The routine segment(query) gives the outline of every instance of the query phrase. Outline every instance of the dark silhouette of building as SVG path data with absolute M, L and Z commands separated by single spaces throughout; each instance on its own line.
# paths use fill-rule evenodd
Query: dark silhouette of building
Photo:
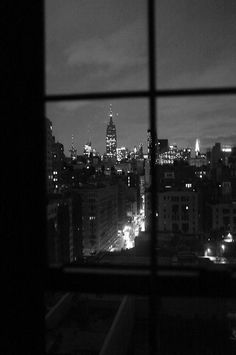
M 52 157 L 52 150 L 53 142 L 52 127 L 52 123 L 47 117 L 46 120 L 46 147 L 47 165 L 47 189 L 49 193 L 53 191 L 53 176 Z
M 83 237 L 83 251 L 84 255 L 95 254 L 99 252 L 108 250 L 117 237 L 118 227 L 118 207 L 117 196 L 118 190 L 116 185 L 97 183 L 92 184 L 84 184 L 78 189 L 76 189 L 76 193 L 81 197 Z
M 74 262 L 73 248 L 74 250 L 73 243 L 72 218 L 72 203 L 71 198 L 63 196 L 59 194 L 52 194 L 48 206 L 48 264 L 62 264 Z
M 157 146 L 158 153 L 163 153 L 168 151 L 169 150 L 169 146 L 168 139 L 158 139 Z
M 215 168 L 218 163 L 222 157 L 221 144 L 222 143 L 214 143 L 216 144 L 212 147 L 211 156 L 211 167 L 214 168 Z
M 63 144 L 58 142 L 55 142 L 55 137 L 52 146 L 52 165 L 53 185 L 53 190 L 55 191 L 59 191 L 62 185 L 63 181 L 63 169 L 65 161 L 64 148 Z

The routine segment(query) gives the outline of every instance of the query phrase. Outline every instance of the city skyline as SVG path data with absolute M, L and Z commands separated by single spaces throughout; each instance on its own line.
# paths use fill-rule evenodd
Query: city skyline
M 93 149 L 95 149 L 97 153 L 102 154 L 100 155 L 106 154 L 107 147 L 106 146 L 107 127 L 109 127 L 111 116 L 116 128 L 116 121 L 115 121 L 118 117 L 118 113 L 114 114 L 112 111 L 112 104 L 110 104 L 108 108 L 107 115 L 107 121 L 101 121 L 104 125 L 104 136 L 99 142 L 99 147 L 103 147 L 102 149 L 98 149 L 94 142 L 97 142 L 96 132 L 94 132 L 94 141 L 92 138 L 91 131 L 89 132 L 90 125 L 88 130 L 89 134 L 87 138 L 84 138 L 84 141 L 77 141 L 74 133 L 71 134 L 71 140 L 69 144 L 65 147 L 65 155 L 68 156 L 70 155 L 72 147 L 77 151 L 78 155 L 83 154 L 85 145 L 89 143 Z M 205 153 L 214 146 L 214 144 L 218 142 L 223 146 L 232 147 L 236 146 L 236 141 L 233 143 L 225 140 L 221 141 L 223 137 L 215 137 L 220 139 L 217 142 L 212 136 L 212 144 L 207 146 L 202 145 L 202 141 L 201 137 L 195 137 L 193 141 L 189 145 L 183 146 L 178 145 L 175 141 L 170 141 L 168 137 L 159 136 L 158 139 L 167 139 L 169 142 L 169 146 L 176 146 L 180 149 L 191 149 L 193 156 L 196 149 L 196 144 L 198 144 L 198 149 L 200 149 L 200 152 Z M 144 154 L 148 154 L 148 136 L 147 131 L 145 132 L 146 136 L 143 141 L 137 142 L 132 146 L 128 144 L 119 144 L 119 135 L 122 137 L 122 133 L 116 130 L 116 134 L 118 137 L 118 139 L 116 143 L 118 148 L 124 147 L 131 151 L 136 147 L 137 149 L 140 144 L 144 147 Z M 62 143 L 64 145 L 62 141 L 57 136 L 54 131 L 54 125 L 52 125 L 53 129 L 53 134 L 55 138 L 55 141 Z
M 101 91 L 110 92 L 114 90 L 146 89 L 148 84 L 146 1 L 138 0 L 117 1 L 113 0 L 87 1 L 51 1 L 46 2 L 46 89 L 48 93 L 60 93 Z M 235 84 L 236 70 L 236 46 L 235 37 L 236 25 L 235 21 L 236 3 L 230 0 L 226 2 L 218 1 L 179 1 L 157 1 L 157 58 L 158 88 L 231 86 Z M 65 152 L 70 148 L 72 133 L 80 146 L 90 137 L 98 151 L 104 152 L 104 121 L 107 122 L 107 108 L 111 102 L 114 108 L 114 113 L 120 113 L 116 122 L 118 134 L 118 146 L 133 146 L 145 141 L 148 127 L 148 101 L 144 99 L 132 99 L 130 100 L 63 102 L 47 105 L 47 116 L 52 120 L 55 136 L 65 145 Z M 236 104 L 234 95 L 213 97 L 182 98 L 174 99 L 162 99 L 157 102 L 158 120 L 158 137 L 167 137 L 179 146 L 193 146 L 196 138 L 200 138 L 203 147 L 211 146 L 217 141 L 233 145 L 236 141 L 236 122 L 235 118 Z

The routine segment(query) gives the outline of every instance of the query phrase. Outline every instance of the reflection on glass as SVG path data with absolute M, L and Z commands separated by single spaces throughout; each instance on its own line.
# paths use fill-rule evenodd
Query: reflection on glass
M 233 337 L 235 330 L 235 316 L 236 304 L 234 300 L 230 299 L 222 299 L 196 298 L 190 299 L 178 298 L 174 299 L 170 298 L 163 298 L 162 303 L 160 319 L 160 326 L 161 332 L 160 337 L 161 353 L 165 354 L 174 353 L 177 349 L 180 354 L 188 354 L 190 349 L 192 354 L 234 354 L 235 350 L 235 337 Z
M 46 353 L 51 355 L 60 354 L 66 354 L 70 355 L 75 354 L 125 354 L 129 350 L 134 321 L 134 299 L 129 296 L 81 294 L 73 293 L 65 293 L 57 302 L 45 316 L 46 330 Z
M 48 307 L 45 317 L 46 335 L 46 353 L 51 355 L 62 354 L 108 354 L 149 354 L 150 344 L 149 332 L 150 328 L 150 317 L 148 297 L 115 295 L 70 293 L 59 294 L 47 293 L 44 298 Z M 206 354 L 235 354 L 236 344 L 236 303 L 234 299 L 206 298 L 170 298 L 157 299 L 159 306 L 158 317 L 156 321 L 156 339 L 160 355 L 177 353 L 184 354 Z

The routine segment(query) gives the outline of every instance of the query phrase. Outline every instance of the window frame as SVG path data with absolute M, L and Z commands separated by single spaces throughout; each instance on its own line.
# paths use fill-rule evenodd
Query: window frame
M 147 267 L 126 266 L 118 265 L 101 266 L 83 265 L 79 266 L 67 265 L 60 267 L 46 267 L 45 288 L 52 290 L 77 291 L 101 293 L 134 294 L 149 296 L 149 316 L 150 324 L 149 328 L 150 354 L 157 354 L 156 332 L 158 327 L 157 321 L 161 296 L 176 297 L 182 296 L 187 297 L 231 297 L 236 295 L 236 271 L 235 267 L 222 266 L 221 268 L 207 269 L 203 267 L 163 267 L 158 264 L 158 256 L 156 252 L 158 246 L 156 221 L 157 199 L 157 186 L 155 182 L 157 174 L 156 155 L 156 147 L 154 143 L 151 150 L 151 205 L 152 209 L 151 218 L 150 263 Z M 131 99 L 146 98 L 149 103 L 149 123 L 152 143 L 156 139 L 157 110 L 158 99 L 163 98 L 194 97 L 201 96 L 236 95 L 236 87 L 227 87 L 172 89 L 157 90 L 156 75 L 156 52 L 155 11 L 155 0 L 147 0 L 148 70 L 149 85 L 147 90 L 80 93 L 70 94 L 44 94 L 44 104 L 51 102 L 91 100 L 116 99 Z

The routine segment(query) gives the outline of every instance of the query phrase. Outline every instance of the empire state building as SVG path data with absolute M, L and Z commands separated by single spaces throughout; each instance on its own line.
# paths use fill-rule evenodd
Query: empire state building
M 117 140 L 115 123 L 114 125 L 113 120 L 113 115 L 111 106 L 110 104 L 110 109 L 109 118 L 110 118 L 109 122 L 107 126 L 106 133 L 106 153 L 107 157 L 114 158 L 116 158 Z

